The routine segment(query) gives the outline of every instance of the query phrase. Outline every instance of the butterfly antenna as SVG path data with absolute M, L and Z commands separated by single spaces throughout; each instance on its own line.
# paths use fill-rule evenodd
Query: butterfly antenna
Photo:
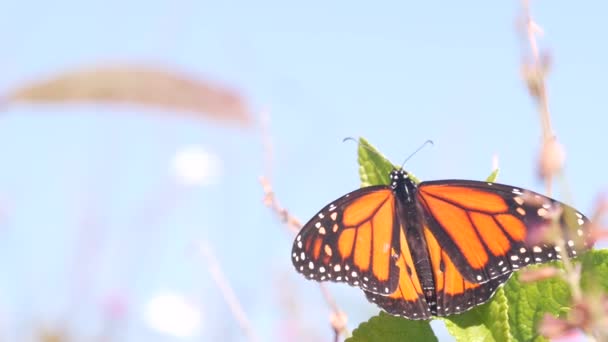
M 374 154 L 379 155 L 379 156 L 384 158 L 379 152 L 373 149 L 366 145 L 361 144 L 361 142 L 357 139 L 353 137 L 347 137 L 343 139 L 343 142 L 350 141 L 352 141 L 358 144 L 358 146 L 362 147 L 371 152 Z
M 430 140 L 427 140 L 412 153 L 407 157 L 401 165 L 402 170 L 406 162 L 418 152 L 425 147 L 430 144 L 430 145 L 434 145 L 433 141 L 429 139 Z
M 343 139 L 343 142 L 350 141 L 352 141 L 356 143 L 360 146 L 375 154 L 381 156 L 379 157 L 385 158 L 383 155 L 379 154 L 379 152 L 373 149 L 366 145 L 362 145 L 359 140 L 353 137 L 347 137 Z M 401 166 L 402 170 L 406 162 L 418 152 L 426 146 L 430 144 L 430 145 L 434 145 L 433 141 L 429 139 L 429 140 L 426 141 L 420 146 L 412 153 L 406 158 Z

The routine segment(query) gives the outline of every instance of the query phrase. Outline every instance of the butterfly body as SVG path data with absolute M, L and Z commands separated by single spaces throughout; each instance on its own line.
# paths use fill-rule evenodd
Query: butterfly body
M 553 212 L 562 210 L 556 219 L 564 225 L 563 234 L 567 239 L 565 245 L 569 256 L 576 256 L 575 240 L 583 235 L 583 225 L 589 220 L 574 209 L 544 196 L 518 188 L 494 183 L 460 180 L 446 180 L 415 183 L 403 169 L 391 171 L 389 185 L 375 185 L 356 190 L 327 205 L 305 225 L 295 239 L 292 251 L 292 261 L 296 270 L 308 278 L 318 281 L 344 282 L 362 289 L 368 299 L 389 313 L 413 319 L 428 319 L 432 316 L 444 316 L 465 311 L 490 299 L 499 286 L 508 280 L 514 271 L 526 265 L 560 259 L 559 247 L 544 243 L 529 246 L 526 241 L 535 231 L 545 226 L 555 219 Z M 574 219 L 574 223 L 564 224 L 569 215 Z
M 391 173 L 391 188 L 393 191 L 399 219 L 402 223 L 401 226 L 404 231 L 405 238 L 410 250 L 416 271 L 425 300 L 428 305 L 428 311 L 432 314 L 436 314 L 436 295 L 431 262 L 428 256 L 426 241 L 420 228 L 424 225 L 420 213 L 421 211 L 417 208 L 415 200 L 417 191 L 417 185 L 410 179 L 408 173 L 400 169 L 399 171 Z

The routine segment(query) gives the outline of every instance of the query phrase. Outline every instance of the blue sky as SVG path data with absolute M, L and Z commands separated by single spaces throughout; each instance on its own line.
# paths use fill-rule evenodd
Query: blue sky
M 345 136 L 364 136 L 397 163 L 428 138 L 436 142 L 408 162 L 407 168 L 422 179 L 462 178 L 481 179 L 490 174 L 492 155 L 499 155 L 502 182 L 542 191 L 533 166 L 541 134 L 537 114 L 520 78 L 521 44 L 516 32 L 517 1 L 449 3 L 437 1 L 413 2 L 388 1 L 368 3 L 310 1 L 294 4 L 278 1 L 76 1 L 62 0 L 46 3 L 29 0 L 1 4 L 0 90 L 75 67 L 107 61 L 128 61 L 165 65 L 240 88 L 256 110 L 269 109 L 274 143 L 273 185 L 283 205 L 304 221 L 329 201 L 359 186 L 354 144 L 340 143 Z M 0 124 L 0 198 L 8 205 L 0 225 L 0 330 L 15 334 L 33 324 L 70 320 L 74 329 L 84 334 L 100 327 L 99 303 L 113 290 L 129 293 L 129 322 L 122 340 L 170 341 L 169 337 L 150 331 L 141 320 L 141 308 L 157 291 L 174 290 L 200 300 L 203 312 L 202 341 L 222 337 L 239 341 L 243 337 L 200 260 L 187 252 L 193 241 L 203 238 L 211 243 L 257 331 L 264 340 L 278 339 L 277 328 L 296 315 L 278 302 L 277 287 L 299 305 L 298 323 L 326 341 L 329 337 L 327 311 L 315 285 L 292 272 L 289 257 L 291 238 L 261 202 L 262 193 L 256 178 L 263 172 L 263 149 L 256 130 L 237 129 L 148 110 L 125 108 L 19 106 L 5 109 Z M 596 195 L 606 187 L 605 175 L 608 164 L 602 156 L 608 106 L 604 100 L 608 53 L 604 45 L 606 4 L 598 1 L 563 2 L 533 1 L 534 15 L 547 32 L 543 44 L 551 48 L 554 61 L 549 87 L 554 129 L 567 151 L 566 175 L 572 196 L 567 200 L 589 215 Z M 176 191 L 169 167 L 176 149 L 198 143 L 221 157 L 224 171 L 218 185 Z M 357 290 L 331 285 L 339 303 L 349 314 L 351 328 L 377 311 Z M 82 270 L 75 261 L 83 257 L 76 247 L 89 240 L 99 243 L 97 256 L 83 259 L 88 271 L 84 297 L 75 297 L 74 279 Z M 93 234 L 80 223 L 89 214 L 101 225 Z

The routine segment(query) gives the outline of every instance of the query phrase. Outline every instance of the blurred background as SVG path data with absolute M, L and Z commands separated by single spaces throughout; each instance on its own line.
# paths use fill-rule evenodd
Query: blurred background
M 288 3 L 280 1 L 87 1 L 59 0 L 51 2 L 1 0 L 0 5 L 0 247 L 0 341 L 242 341 L 333 341 L 329 308 L 317 286 L 292 270 L 290 255 L 292 234 L 264 204 L 259 176 L 268 176 L 280 204 L 304 222 L 326 203 L 359 186 L 355 143 L 341 143 L 344 136 L 365 137 L 395 163 L 399 163 L 426 139 L 436 142 L 412 158 L 406 167 L 422 180 L 449 178 L 484 179 L 491 171 L 494 156 L 499 160 L 501 182 L 543 192 L 535 166 L 541 134 L 538 114 L 519 72 L 526 52 L 518 24 L 520 2 L 447 1 L 355 3 L 348 1 Z M 566 152 L 567 189 L 556 189 L 554 196 L 591 215 L 596 195 L 605 188 L 608 163 L 603 156 L 608 107 L 605 101 L 608 51 L 605 46 L 607 4 L 596 1 L 534 1 L 533 14 L 546 31 L 542 42 L 552 57 L 549 93 L 554 129 Z M 330 283 L 328 289 L 353 328 L 379 311 L 356 289 Z M 440 339 L 447 336 L 440 322 L 433 322 Z

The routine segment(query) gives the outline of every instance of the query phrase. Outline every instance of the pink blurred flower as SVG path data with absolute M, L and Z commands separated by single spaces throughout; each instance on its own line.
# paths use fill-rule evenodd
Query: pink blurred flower
M 107 296 L 104 300 L 103 305 L 103 309 L 105 314 L 109 319 L 116 320 L 121 320 L 127 315 L 128 311 L 128 298 L 124 293 L 120 292 L 114 292 Z

